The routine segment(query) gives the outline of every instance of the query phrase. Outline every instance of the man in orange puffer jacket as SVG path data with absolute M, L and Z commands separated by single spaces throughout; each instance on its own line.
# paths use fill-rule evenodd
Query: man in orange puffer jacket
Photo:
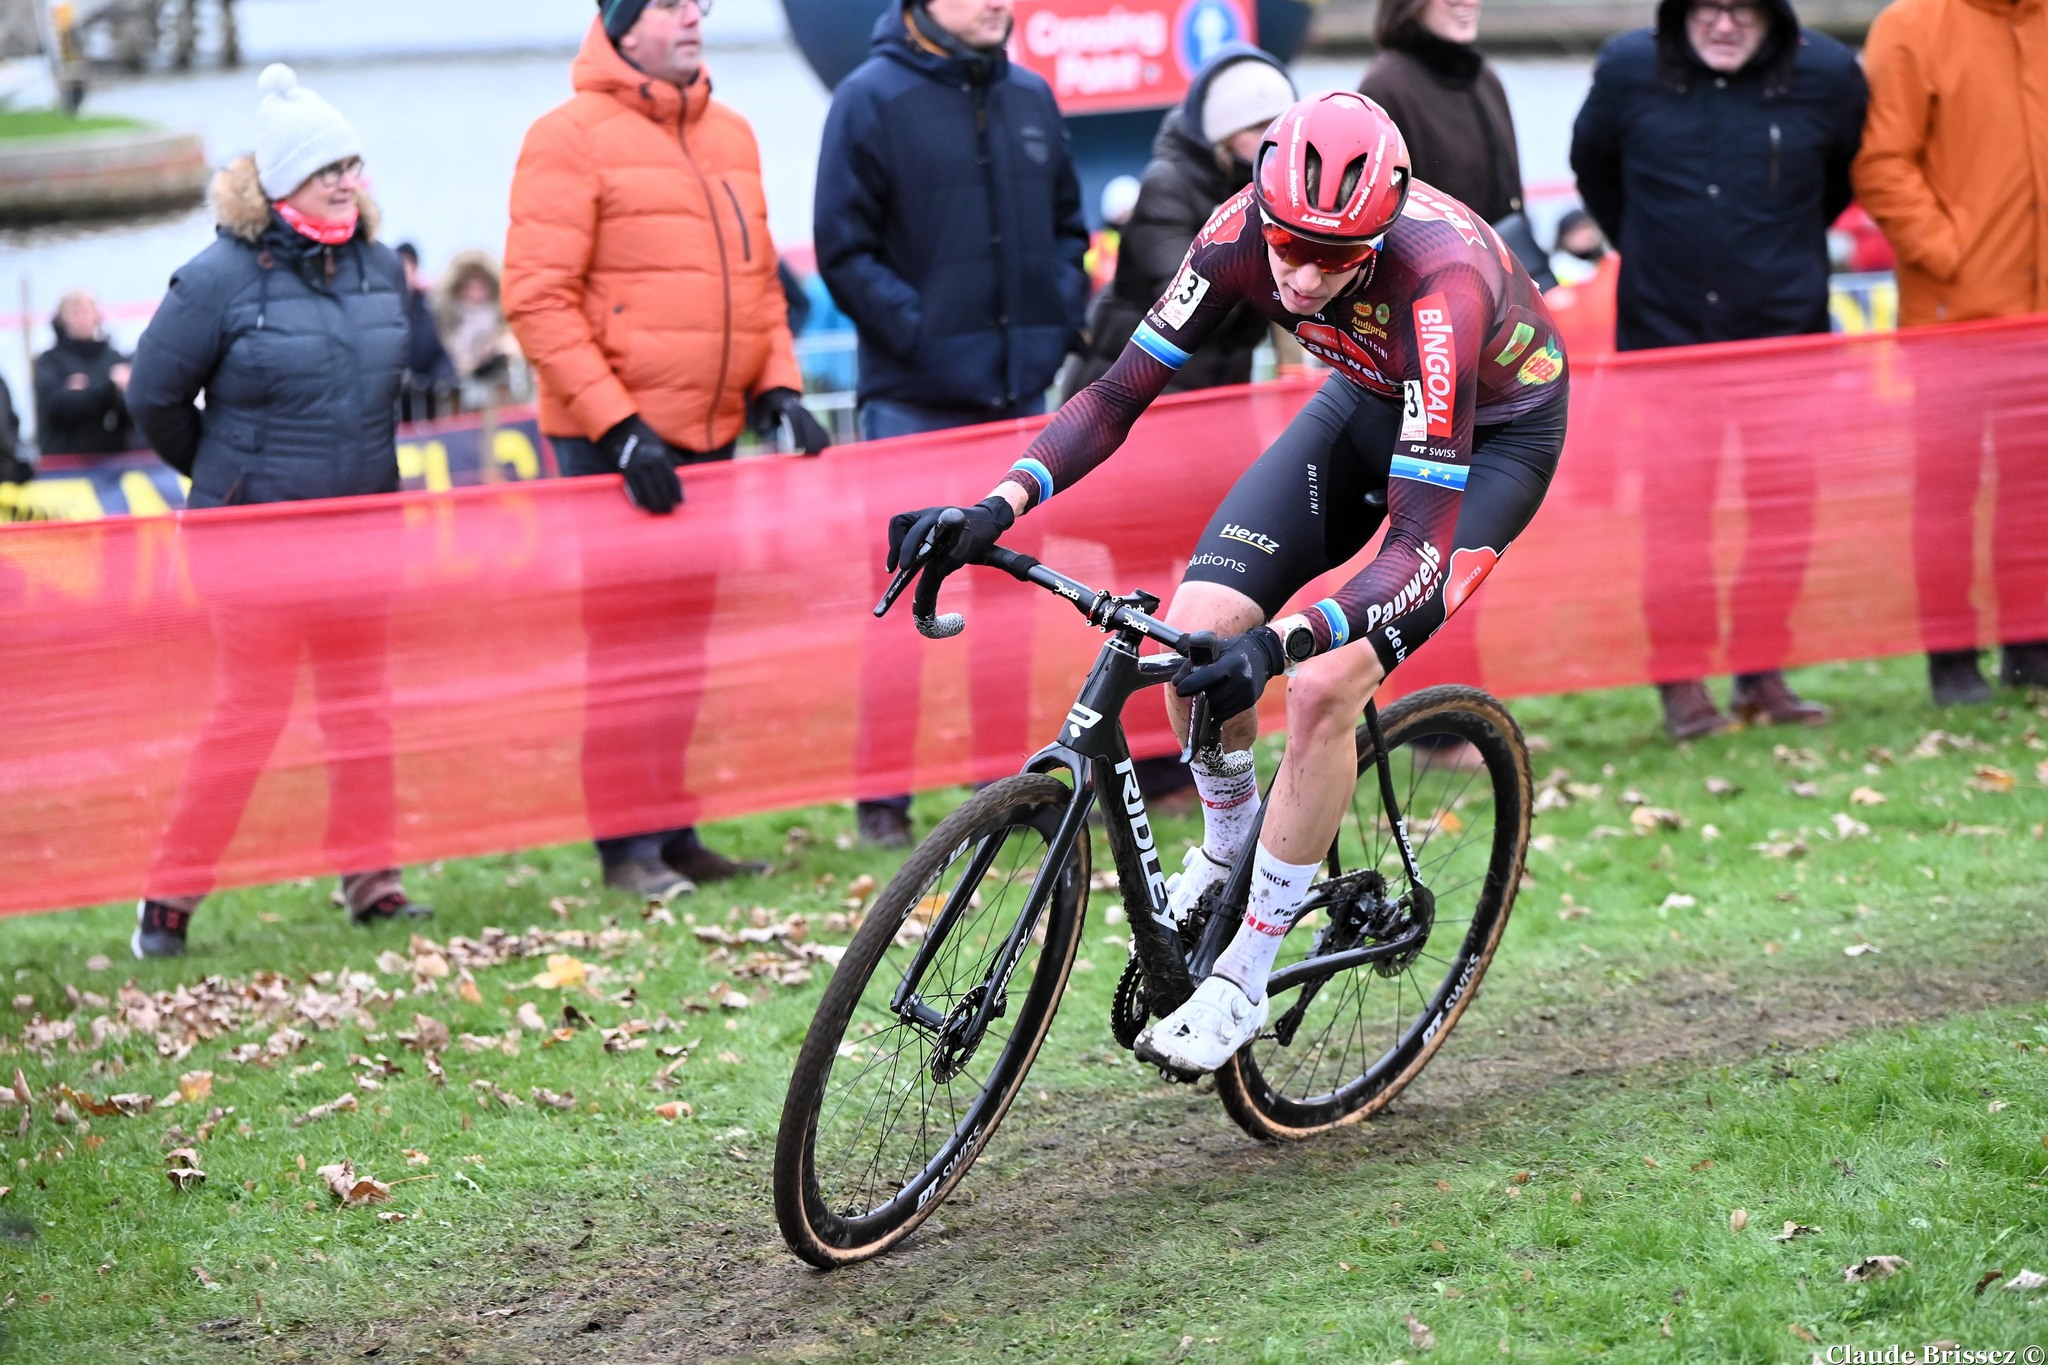
M 785 423 L 804 454 L 821 452 L 830 438 L 799 401 L 801 383 L 769 232 L 756 138 L 742 116 L 714 100 L 702 59 L 703 0 L 599 0 L 599 13 L 571 70 L 575 96 L 539 119 L 527 133 L 513 181 L 503 291 L 509 322 L 538 379 L 541 425 L 564 475 L 623 473 L 628 499 L 649 514 L 667 515 L 683 498 L 675 466 L 730 458 L 748 411 L 764 432 Z M 676 808 L 694 712 L 645 698 L 649 693 L 692 694 L 703 669 L 701 638 L 713 600 L 712 584 L 671 578 L 646 585 L 632 620 L 587 610 L 590 654 L 584 781 L 592 823 L 602 835 L 650 807 Z M 656 900 L 750 868 L 710 851 L 686 828 L 598 839 L 607 885 Z M 677 669 L 673 687 L 649 686 L 649 672 Z

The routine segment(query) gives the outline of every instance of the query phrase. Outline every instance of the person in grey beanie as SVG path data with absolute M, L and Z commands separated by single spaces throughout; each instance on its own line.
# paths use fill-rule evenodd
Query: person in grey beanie
M 376 236 L 379 215 L 364 187 L 362 145 L 352 125 L 281 64 L 263 70 L 256 151 L 229 164 L 212 183 L 216 240 L 173 275 L 168 293 L 138 345 L 128 391 L 129 411 L 157 454 L 190 478 L 189 509 L 396 492 L 395 413 L 408 342 L 400 261 Z M 342 896 L 354 921 L 367 924 L 423 915 L 404 892 L 395 861 L 396 795 L 385 647 L 387 594 L 374 558 L 362 564 L 348 601 L 298 601 L 216 552 L 202 522 L 182 535 L 195 586 L 209 607 L 217 643 L 216 696 L 152 860 L 131 946 L 139 958 L 181 955 L 191 914 L 205 894 L 290 713 L 301 652 L 311 657 L 320 723 L 330 751 L 326 850 L 337 865 L 370 868 L 342 877 Z

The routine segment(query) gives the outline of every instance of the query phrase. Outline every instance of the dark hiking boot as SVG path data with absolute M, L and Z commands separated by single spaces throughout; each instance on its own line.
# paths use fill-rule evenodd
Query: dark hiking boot
M 680 895 L 695 892 L 695 884 L 659 860 L 627 859 L 606 865 L 603 872 L 603 882 L 606 887 L 654 903 L 665 905 Z
M 662 859 L 665 864 L 694 883 L 701 884 L 723 881 L 746 875 L 760 875 L 770 870 L 765 862 L 736 860 L 705 846 L 694 827 L 680 831 L 669 839 L 662 848 Z
M 864 802 L 856 806 L 858 842 L 866 846 L 882 848 L 908 848 L 912 842 L 912 830 L 908 811 L 891 804 Z
M 433 914 L 432 907 L 411 900 L 401 889 L 380 897 L 367 905 L 350 911 L 350 918 L 356 925 L 371 926 L 401 920 L 417 920 L 431 918 Z
M 2007 687 L 2048 687 L 2048 642 L 2007 644 L 2001 652 L 2000 682 Z
M 1992 700 L 1993 691 L 1980 673 L 1977 650 L 1929 652 L 1928 659 L 1931 694 L 1936 705 L 1944 707 L 1986 703 Z
M 1791 689 L 1780 672 L 1769 672 L 1737 676 L 1731 690 L 1729 709 L 1740 720 L 1753 725 L 1770 724 L 1816 726 L 1825 724 L 1830 716 L 1828 708 L 1820 703 L 1802 698 Z
M 1717 708 L 1703 681 L 1693 681 L 1658 684 L 1663 704 L 1663 724 L 1673 740 L 1683 741 L 1720 734 L 1734 729 L 1738 723 Z
M 171 958 L 184 955 L 187 950 L 187 931 L 192 915 L 192 909 L 153 900 L 142 900 L 138 907 L 138 925 L 131 938 L 131 950 L 137 959 Z

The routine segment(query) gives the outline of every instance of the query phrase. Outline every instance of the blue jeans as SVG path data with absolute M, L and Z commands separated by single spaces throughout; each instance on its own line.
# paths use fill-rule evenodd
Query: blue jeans
M 970 412 L 954 409 L 936 409 L 890 400 L 870 399 L 860 405 L 856 416 L 861 440 L 879 440 L 951 429 L 985 422 L 1041 415 L 1046 409 L 1045 397 L 1041 395 L 1022 402 L 1005 412 Z

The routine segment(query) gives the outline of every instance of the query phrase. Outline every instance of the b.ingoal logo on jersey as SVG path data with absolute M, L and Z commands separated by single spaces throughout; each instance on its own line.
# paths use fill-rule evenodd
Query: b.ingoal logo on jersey
M 1427 421 L 1427 433 L 1430 438 L 1449 440 L 1453 437 L 1456 363 L 1454 331 L 1443 294 L 1435 293 L 1416 301 L 1413 307 L 1416 336 L 1422 371 L 1423 408 Z

